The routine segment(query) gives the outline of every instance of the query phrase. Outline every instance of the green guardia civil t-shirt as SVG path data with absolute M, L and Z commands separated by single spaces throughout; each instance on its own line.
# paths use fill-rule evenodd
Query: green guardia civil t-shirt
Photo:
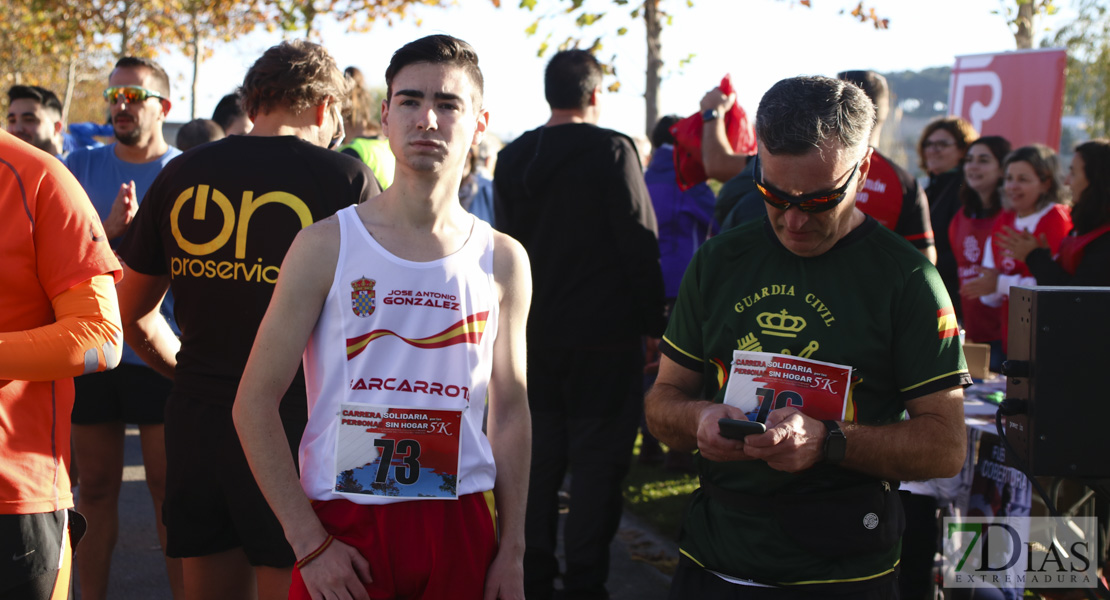
M 853 367 L 852 381 L 845 409 L 845 421 L 876 425 L 902 420 L 905 401 L 971 382 L 959 344 L 952 303 L 936 270 L 918 250 L 870 218 L 819 257 L 799 257 L 782 246 L 765 218 L 713 237 L 699 249 L 686 271 L 661 349 L 672 361 L 703 374 L 704 396 L 722 403 L 734 350 L 786 354 Z M 900 546 L 878 554 L 829 558 L 807 552 L 790 539 L 774 516 L 727 507 L 696 491 L 685 519 L 680 544 L 683 552 L 704 567 L 732 577 L 779 584 L 837 583 L 872 579 L 891 572 L 897 563 Z M 774 470 L 763 461 L 715 462 L 698 457 L 699 476 L 723 489 L 757 495 L 843 488 L 873 479 L 860 473 L 822 464 L 795 475 Z

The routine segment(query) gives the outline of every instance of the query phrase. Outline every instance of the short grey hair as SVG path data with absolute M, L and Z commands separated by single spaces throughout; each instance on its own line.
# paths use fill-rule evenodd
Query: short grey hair
M 817 76 L 804 76 L 779 81 L 764 94 L 759 105 L 756 118 L 757 138 L 765 150 L 771 154 L 802 155 L 816 149 L 824 149 L 831 142 L 836 142 L 846 149 L 853 149 L 867 144 L 876 121 L 875 106 L 859 87 L 841 80 Z

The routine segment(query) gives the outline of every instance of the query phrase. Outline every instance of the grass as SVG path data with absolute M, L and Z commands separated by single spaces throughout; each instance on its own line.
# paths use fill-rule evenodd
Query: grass
M 641 440 L 639 436 L 636 442 L 631 470 L 625 481 L 624 488 L 625 507 L 628 511 L 649 524 L 659 533 L 672 539 L 676 539 L 690 493 L 698 487 L 697 475 L 666 470 L 660 465 L 641 465 L 638 460 Z

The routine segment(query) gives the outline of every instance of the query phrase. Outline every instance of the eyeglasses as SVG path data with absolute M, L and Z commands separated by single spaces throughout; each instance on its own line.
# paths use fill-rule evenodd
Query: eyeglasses
M 150 98 L 165 99 L 154 91 L 138 86 L 113 86 L 104 90 L 103 97 L 111 104 L 119 103 L 121 98 L 128 104 L 136 104 L 141 103 Z
M 847 181 L 841 186 L 833 190 L 799 195 L 788 194 L 771 186 L 763 181 L 758 154 L 755 159 L 754 174 L 755 184 L 767 203 L 776 208 L 784 211 L 796 206 L 801 212 L 814 213 L 826 211 L 835 207 L 845 198 L 859 168 L 862 163 L 862 159 L 854 166 Z
M 922 148 L 925 150 L 933 149 L 942 150 L 954 146 L 955 144 L 954 142 L 946 140 L 936 140 L 934 141 L 927 141 L 922 144 Z

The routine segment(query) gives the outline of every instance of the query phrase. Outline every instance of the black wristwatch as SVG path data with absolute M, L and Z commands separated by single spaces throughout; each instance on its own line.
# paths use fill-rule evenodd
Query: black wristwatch
M 701 115 L 704 122 L 709 122 L 717 119 L 720 117 L 720 113 L 714 108 L 710 108 L 703 111 Z
M 823 448 L 824 452 L 824 461 L 831 464 L 838 464 L 844 460 L 846 452 L 846 437 L 836 421 L 832 420 L 824 420 L 823 422 L 827 429 L 827 435 L 825 439 Z

